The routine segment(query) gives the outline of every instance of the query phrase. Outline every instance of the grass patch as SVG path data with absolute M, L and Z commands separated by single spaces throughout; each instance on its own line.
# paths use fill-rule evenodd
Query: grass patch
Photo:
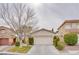
M 30 50 L 32 46 L 28 46 L 16 47 L 16 46 L 11 48 L 7 51 L 11 52 L 15 52 L 22 53 L 26 53 Z

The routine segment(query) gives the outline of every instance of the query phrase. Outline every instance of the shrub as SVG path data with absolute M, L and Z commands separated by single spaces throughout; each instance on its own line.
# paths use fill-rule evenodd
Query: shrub
M 26 40 L 24 39 L 23 38 L 22 43 L 26 44 Z
M 58 36 L 54 36 L 53 41 L 53 45 L 54 45 L 56 49 L 61 50 L 63 50 L 65 45 L 63 44 L 65 43 L 61 42 L 59 37 Z
M 28 38 L 26 38 L 21 41 L 23 42 L 21 43 L 28 44 Z
M 56 46 L 57 46 L 57 42 L 60 40 L 58 36 L 54 36 L 53 41 L 53 45 Z
M 76 45 L 78 41 L 78 37 L 76 33 L 69 33 L 64 35 L 64 40 L 67 45 Z
M 20 42 L 18 40 L 15 44 L 15 46 L 20 46 Z
M 34 45 L 34 39 L 35 38 L 31 37 L 29 39 L 29 45 Z
M 63 42 L 59 41 L 58 40 L 56 48 L 59 50 L 63 50 L 65 46 Z

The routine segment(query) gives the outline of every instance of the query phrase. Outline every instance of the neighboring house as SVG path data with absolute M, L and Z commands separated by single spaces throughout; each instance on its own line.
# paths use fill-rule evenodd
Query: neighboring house
M 60 32 L 64 34 L 71 32 L 74 32 L 79 33 L 79 20 L 65 20 L 67 21 L 63 21 L 65 22 L 58 28 L 59 32 Z
M 60 27 L 58 29 L 59 33 L 58 31 L 58 36 L 59 34 L 61 38 L 62 37 L 65 36 L 63 35 L 70 32 L 74 32 L 78 34 L 79 34 L 79 20 L 73 19 L 75 20 L 68 20 L 64 21 Z
M 55 34 L 51 31 L 53 30 L 41 29 L 39 30 L 38 30 L 34 32 L 31 33 L 31 36 L 34 37 L 34 44 L 38 45 L 37 44 L 43 45 L 41 44 L 45 45 L 43 44 L 48 45 L 52 45 L 53 41 L 53 36 Z
M 10 30 L 11 29 L 3 26 L 0 26 L 0 45 L 10 45 L 14 44 L 16 39 L 13 39 L 16 37 L 14 36 L 15 34 Z

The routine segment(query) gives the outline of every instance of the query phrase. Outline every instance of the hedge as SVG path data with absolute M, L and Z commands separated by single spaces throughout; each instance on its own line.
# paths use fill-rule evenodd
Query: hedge
M 67 33 L 69 34 L 65 34 L 64 37 L 64 42 L 68 45 L 72 46 L 77 44 L 78 40 L 78 37 L 76 33 Z

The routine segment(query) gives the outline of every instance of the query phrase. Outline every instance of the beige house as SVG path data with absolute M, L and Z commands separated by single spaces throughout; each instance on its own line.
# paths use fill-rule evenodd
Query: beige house
M 52 40 L 53 41 L 54 32 L 53 34 L 52 30 L 42 29 L 35 31 L 31 33 L 31 36 L 34 37 L 34 44 L 36 45 L 40 44 L 38 45 L 52 45 L 53 44 Z
M 11 45 L 15 43 L 15 38 L 14 40 L 15 36 L 13 35 L 15 35 L 13 31 L 10 30 L 12 29 L 2 26 L 0 26 L 0 45 Z
M 60 35 L 60 37 L 63 37 L 63 35 L 70 32 L 74 32 L 79 34 L 79 20 L 74 19 L 72 20 L 65 20 L 62 24 L 58 29 L 59 33 L 58 31 L 58 35 Z
M 43 45 L 41 44 L 45 45 L 43 44 L 48 45 L 52 45 L 53 44 L 52 40 L 53 41 L 54 32 L 53 34 L 52 30 L 42 29 L 35 31 L 31 33 L 30 33 L 33 38 L 34 36 L 34 44 L 38 45 L 37 44 Z M 0 45 L 11 45 L 15 43 L 16 41 L 17 40 L 13 38 L 15 38 L 15 33 L 9 28 L 2 26 L 0 26 Z

